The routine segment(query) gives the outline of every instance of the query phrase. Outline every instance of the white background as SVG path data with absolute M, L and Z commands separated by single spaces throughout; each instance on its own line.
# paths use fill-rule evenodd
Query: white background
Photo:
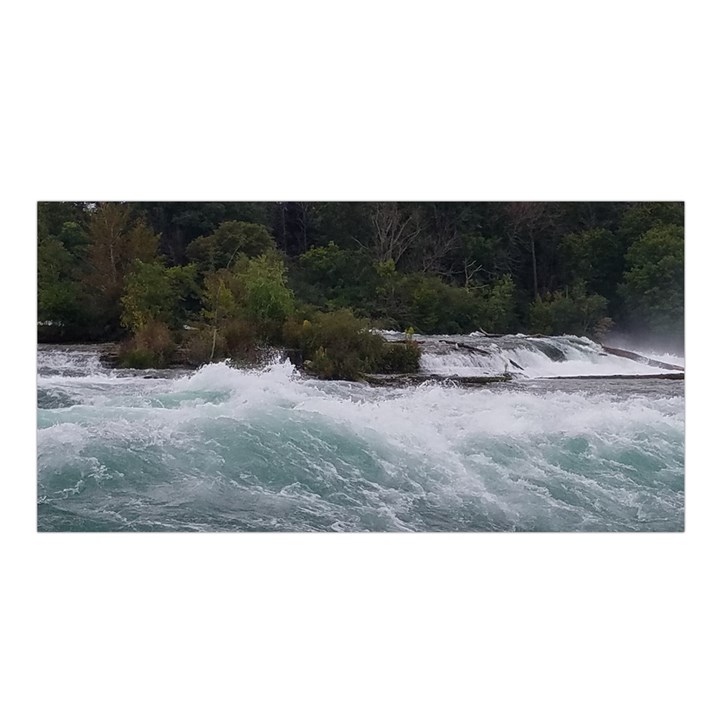
M 5 4 L 0 25 L 3 99 L 1 121 L 3 371 L 1 708 L 6 718 L 554 718 L 717 718 L 717 553 L 717 394 L 718 184 L 717 25 L 708 2 L 364 2 L 162 3 L 32 2 Z M 173 200 L 420 199 L 433 200 L 686 200 L 687 227 L 687 529 L 684 534 L 590 535 L 59 535 L 35 533 L 35 209 L 37 200 Z

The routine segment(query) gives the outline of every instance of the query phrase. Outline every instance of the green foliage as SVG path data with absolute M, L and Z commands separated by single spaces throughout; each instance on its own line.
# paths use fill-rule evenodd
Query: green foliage
M 382 357 L 385 342 L 381 336 L 371 332 L 367 321 L 356 318 L 351 311 L 344 309 L 328 313 L 318 313 L 309 319 L 294 318 L 286 323 L 284 330 L 284 340 L 288 346 L 300 349 L 308 370 L 314 374 L 326 379 L 357 380 L 362 373 L 375 371 Z
M 222 223 L 211 235 L 200 237 L 189 244 L 187 248 L 187 256 L 192 261 L 203 271 L 210 271 L 229 267 L 234 261 L 242 256 L 252 258 L 275 251 L 275 246 L 272 237 L 266 227 L 258 224 L 238 221 L 228 221 Z
M 372 204 L 361 202 L 320 202 L 311 204 L 315 231 L 312 244 L 317 247 L 325 246 L 332 242 L 344 249 L 356 250 L 359 246 L 369 247 L 373 240 L 374 231 L 371 218 Z
M 607 299 L 596 294 L 586 294 L 584 283 L 580 283 L 569 292 L 558 291 L 535 300 L 530 308 L 530 316 L 529 320 L 531 332 L 543 334 L 571 334 L 580 336 L 589 334 L 594 334 L 596 330 L 607 330 L 607 320 L 606 315 Z
M 647 232 L 629 248 L 626 259 L 628 268 L 624 275 L 624 283 L 621 289 L 628 311 L 636 319 L 636 324 L 648 330 L 663 333 L 677 333 L 682 331 L 684 303 L 684 235 L 682 227 L 675 225 L 658 225 Z
M 170 325 L 179 325 L 183 316 L 181 304 L 191 293 L 196 292 L 194 266 L 179 266 L 168 268 L 157 262 L 148 263 L 136 260 L 126 282 L 125 292 L 121 299 L 122 309 L 121 324 L 135 333 L 140 330 L 152 320 L 157 320 Z
M 354 258 L 352 251 L 340 249 L 334 242 L 330 242 L 327 246 L 314 248 L 300 256 L 299 261 L 300 266 L 306 273 L 309 282 L 333 285 L 341 284 L 352 277 L 352 271 L 356 269 L 353 265 Z
M 87 218 L 87 210 L 86 203 L 78 202 L 39 202 L 37 210 L 38 226 L 38 242 L 53 236 L 57 237 L 62 231 L 64 225 L 68 223 L 75 224 L 82 229 L 86 228 Z M 72 249 L 69 245 L 66 249 Z
M 331 241 L 327 246 L 313 248 L 299 257 L 292 284 L 300 299 L 323 309 L 333 309 L 343 307 L 353 307 L 366 311 L 371 310 L 371 302 L 376 290 L 378 276 L 366 252 L 358 249 L 342 249 Z
M 593 228 L 577 233 L 572 233 L 563 237 L 560 242 L 564 281 L 569 287 L 584 282 L 590 291 L 610 296 L 614 293 L 623 268 L 623 249 L 619 238 L 611 231 L 601 228 Z
M 659 226 L 674 225 L 682 228 L 684 224 L 684 204 L 679 202 L 643 202 L 630 204 L 622 215 L 618 232 L 624 243 L 625 247 L 628 247 L 639 239 L 650 230 Z
M 465 289 L 449 285 L 436 276 L 413 275 L 398 275 L 391 292 L 394 300 L 394 315 L 401 328 L 411 325 L 417 330 L 425 334 L 471 332 L 478 329 L 481 302 L 476 294 Z
M 471 298 L 461 290 L 446 285 L 438 278 L 415 275 L 406 279 L 404 285 L 405 297 L 407 301 L 407 307 L 401 310 L 409 313 L 409 319 L 413 325 L 425 333 L 450 332 L 462 332 L 463 325 L 459 316 L 461 312 L 472 309 L 464 307 L 465 301 Z M 454 302 L 457 298 L 460 302 Z
M 327 313 L 314 313 L 309 318 L 296 315 L 284 325 L 283 340 L 288 347 L 300 350 L 306 367 L 311 373 L 326 379 L 356 380 L 364 373 L 387 373 L 418 372 L 421 351 L 419 345 L 411 341 L 389 343 L 379 335 L 372 332 L 367 321 L 355 317 L 350 310 L 344 309 Z
M 238 279 L 231 271 L 225 269 L 212 273 L 205 274 L 204 289 L 202 293 L 203 317 L 217 327 L 232 319 L 240 318 L 240 305 L 235 295 L 241 291 L 237 288 Z
M 537 298 L 530 307 L 529 312 L 529 328 L 530 332 L 539 334 L 548 335 L 553 334 L 555 325 L 553 313 L 553 306 L 555 302 L 563 302 L 562 293 L 558 299 L 553 296 L 547 296 L 544 298 Z
M 50 342 L 100 339 L 106 335 L 105 321 L 94 299 L 83 282 L 82 272 L 84 268 L 78 257 L 68 250 L 58 237 L 49 236 L 40 242 L 38 249 L 38 319 L 42 324 L 38 326 L 39 341 Z
M 83 258 L 88 246 L 89 240 L 88 234 L 82 225 L 77 222 L 64 222 L 58 234 L 57 238 L 70 253 L 77 258 Z
M 420 345 L 412 341 L 407 341 L 403 342 L 385 342 L 382 348 L 381 355 L 374 365 L 373 372 L 386 373 L 416 373 L 419 371 L 421 352 Z
M 55 238 L 50 237 L 42 241 L 38 249 L 38 319 L 44 321 L 66 323 L 72 323 L 80 318 L 80 301 L 77 284 L 72 280 L 73 268 L 73 259 L 71 255 L 61 242 Z
M 504 276 L 491 285 L 480 288 L 462 288 L 450 285 L 437 277 L 418 274 L 402 274 L 387 266 L 380 269 L 381 282 L 378 291 L 377 309 L 382 311 L 389 320 L 387 324 L 395 329 L 401 329 L 410 326 L 425 334 L 449 334 L 473 332 L 480 327 L 491 332 L 509 332 L 516 325 L 515 308 L 515 286 L 510 276 Z
M 396 265 L 393 259 L 375 262 L 374 267 L 379 277 L 386 281 L 394 279 L 396 276 Z
M 485 236 L 480 232 L 471 230 L 463 236 L 463 245 L 458 264 L 461 269 L 460 281 L 466 287 L 471 287 L 480 284 L 481 278 L 493 277 L 504 273 L 508 264 L 509 246 L 498 237 Z
M 137 348 L 130 347 L 120 351 L 118 361 L 120 367 L 128 369 L 145 369 L 162 367 L 159 363 L 155 354 L 150 350 L 143 348 Z
M 261 338 L 267 341 L 279 337 L 282 325 L 294 309 L 294 297 L 292 291 L 287 287 L 285 269 L 283 263 L 266 255 L 248 261 L 246 268 L 238 274 L 241 291 L 240 302 L 245 319 L 257 327 Z
M 88 223 L 87 270 L 83 275 L 83 283 L 92 297 L 96 311 L 108 328 L 119 328 L 122 309 L 120 301 L 123 294 L 127 277 L 136 261 L 151 263 L 157 258 L 158 237 L 145 223 L 132 217 L 132 206 L 128 203 L 101 203 L 91 211 Z
M 327 311 L 346 308 L 378 325 L 403 331 L 409 325 L 424 333 L 470 332 L 479 328 L 498 333 L 541 329 L 546 332 L 595 332 L 613 316 L 623 329 L 682 336 L 683 323 L 682 246 L 683 204 L 642 202 L 504 203 L 374 203 L 273 202 L 259 203 L 38 203 L 38 312 L 40 337 L 56 340 L 111 339 L 159 320 L 175 330 L 184 325 L 210 324 L 217 348 L 230 355 L 251 354 L 258 344 L 280 342 L 280 328 L 295 306 Z M 183 265 L 189 257 L 196 265 Z
M 203 295 L 204 315 L 215 327 L 221 328 L 228 322 L 234 320 L 243 320 L 254 326 L 258 337 L 262 342 L 269 342 L 278 339 L 284 322 L 294 309 L 294 297 L 292 292 L 287 286 L 285 269 L 281 260 L 275 255 L 262 255 L 262 256 L 238 263 L 233 270 L 224 269 L 206 276 L 205 291 Z
M 515 285 L 510 275 L 505 275 L 491 285 L 481 289 L 481 301 L 478 312 L 476 330 L 479 326 L 487 332 L 498 333 L 509 333 L 516 327 L 517 321 L 516 312 Z

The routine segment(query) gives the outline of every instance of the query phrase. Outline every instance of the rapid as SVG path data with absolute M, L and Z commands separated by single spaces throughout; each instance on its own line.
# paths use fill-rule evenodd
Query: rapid
M 195 370 L 135 371 L 111 369 L 101 362 L 98 349 L 91 346 L 39 346 L 38 354 L 37 472 L 39 531 L 682 531 L 684 527 L 684 381 L 641 376 L 663 374 L 659 368 L 607 354 L 586 338 L 481 337 L 474 335 L 418 338 L 423 346 L 422 371 L 451 379 L 395 388 L 310 379 L 279 359 L 259 369 L 240 369 L 224 361 Z M 452 381 L 452 376 L 505 374 L 512 373 L 513 381 L 467 388 Z

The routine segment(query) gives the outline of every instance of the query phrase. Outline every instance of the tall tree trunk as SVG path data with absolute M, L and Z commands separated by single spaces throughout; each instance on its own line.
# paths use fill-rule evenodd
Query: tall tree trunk
M 533 279 L 534 297 L 537 299 L 539 295 L 538 290 L 537 264 L 536 259 L 535 242 L 534 235 L 531 235 L 530 239 L 531 245 L 532 264 L 533 274 Z

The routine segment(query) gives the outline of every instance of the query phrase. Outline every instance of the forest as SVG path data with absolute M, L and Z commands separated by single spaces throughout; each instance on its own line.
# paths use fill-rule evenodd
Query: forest
M 162 367 L 179 361 L 197 365 L 224 358 L 253 362 L 269 347 L 294 348 L 319 376 L 353 378 L 363 371 L 394 371 L 415 367 L 419 353 L 412 343 L 412 332 L 427 334 L 488 333 L 573 334 L 600 339 L 613 329 L 672 348 L 682 348 L 684 319 L 684 204 L 679 202 L 38 202 L 38 338 L 40 342 L 121 342 L 120 360 L 126 367 Z M 370 327 L 408 332 L 408 343 L 387 344 Z

